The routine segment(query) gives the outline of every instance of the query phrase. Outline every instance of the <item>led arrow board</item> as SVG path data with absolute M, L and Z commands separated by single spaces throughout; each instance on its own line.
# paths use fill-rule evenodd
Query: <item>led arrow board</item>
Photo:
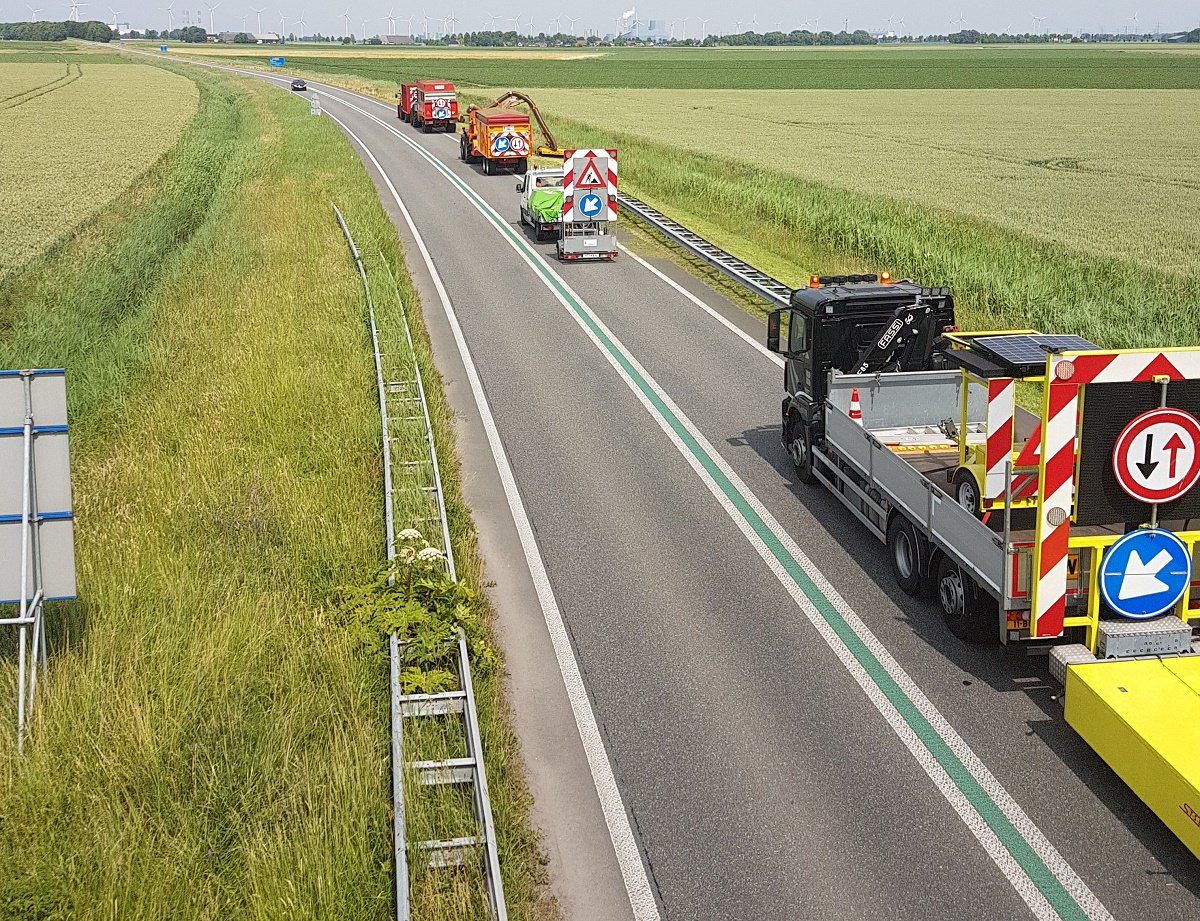
M 1110 547 L 1102 561 L 1099 581 L 1103 600 L 1116 613 L 1129 619 L 1147 619 L 1168 612 L 1179 603 L 1188 587 L 1191 576 L 1191 556 L 1186 545 L 1172 533 L 1161 529 L 1143 529 L 1126 534 Z
M 1113 467 L 1118 483 L 1128 494 L 1141 501 L 1152 504 L 1171 503 L 1187 493 L 1200 479 L 1200 422 L 1186 411 L 1172 408 L 1160 408 L 1141 414 L 1131 421 L 1118 437 L 1113 454 Z

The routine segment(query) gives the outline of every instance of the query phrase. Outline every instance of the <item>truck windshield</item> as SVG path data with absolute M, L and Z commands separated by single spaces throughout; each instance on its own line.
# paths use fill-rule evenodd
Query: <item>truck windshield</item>
M 552 189 L 561 188 L 563 184 L 563 176 L 537 176 L 535 182 L 535 188 L 548 188 Z

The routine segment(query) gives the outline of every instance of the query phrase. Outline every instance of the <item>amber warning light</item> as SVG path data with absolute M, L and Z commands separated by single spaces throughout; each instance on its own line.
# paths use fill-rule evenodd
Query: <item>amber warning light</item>
M 821 285 L 820 276 L 815 274 L 811 275 L 810 274 L 809 285 L 810 288 L 819 288 Z
M 892 279 L 891 278 L 890 272 L 885 271 L 880 274 L 880 283 L 886 285 L 891 284 Z

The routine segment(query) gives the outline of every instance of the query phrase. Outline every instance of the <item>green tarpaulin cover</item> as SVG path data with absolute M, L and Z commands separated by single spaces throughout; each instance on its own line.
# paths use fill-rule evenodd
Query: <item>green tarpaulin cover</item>
M 558 222 L 561 218 L 563 199 L 563 193 L 561 189 L 543 189 L 532 192 L 530 199 L 530 210 L 541 221 L 547 223 Z

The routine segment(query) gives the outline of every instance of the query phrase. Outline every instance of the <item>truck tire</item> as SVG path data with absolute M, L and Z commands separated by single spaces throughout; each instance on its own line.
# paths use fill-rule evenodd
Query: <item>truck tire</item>
M 433 126 L 430 122 L 422 121 L 421 126 L 422 132 L 427 134 L 432 133 Z
M 927 551 L 914 526 L 904 515 L 898 513 L 893 515 L 887 531 L 887 544 L 889 560 L 893 575 L 899 587 L 909 596 L 916 597 L 921 594 L 923 580 L 922 576 L 924 556 Z
M 937 594 L 945 622 L 951 633 L 964 642 L 979 643 L 999 640 L 998 603 L 984 592 L 972 578 L 961 570 L 960 566 L 944 553 L 939 553 L 936 580 Z
M 524 175 L 528 170 L 528 159 L 521 159 L 516 163 L 515 171 L 517 175 Z
M 792 461 L 798 479 L 801 483 L 808 484 L 815 482 L 815 476 L 813 472 L 813 464 L 811 431 L 807 425 L 801 422 L 789 423 L 789 437 L 787 443 L 787 449 Z
M 492 175 L 492 161 L 488 158 L 485 157 L 483 160 L 483 173 L 486 175 Z
M 953 496 L 956 502 L 972 514 L 978 517 L 981 512 L 980 490 L 975 475 L 968 469 L 964 467 L 957 470 L 953 478 Z
M 467 145 L 465 135 L 460 138 L 460 148 L 459 152 L 460 160 L 464 162 L 468 161 Z

